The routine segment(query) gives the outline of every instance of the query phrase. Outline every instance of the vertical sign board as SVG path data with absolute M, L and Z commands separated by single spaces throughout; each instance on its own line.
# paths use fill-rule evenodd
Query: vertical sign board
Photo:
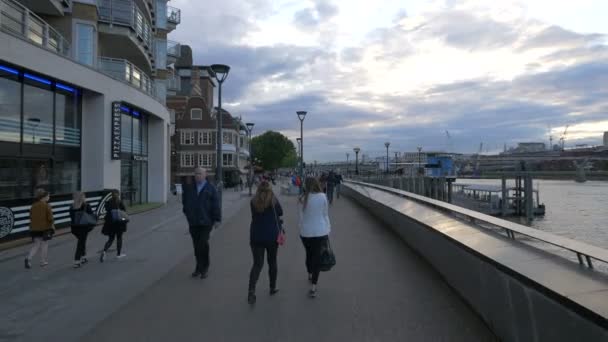
M 113 109 L 112 116 L 112 127 L 111 144 L 112 144 L 111 148 L 112 160 L 118 160 L 122 158 L 120 158 L 121 146 L 121 102 L 113 102 L 112 111 Z

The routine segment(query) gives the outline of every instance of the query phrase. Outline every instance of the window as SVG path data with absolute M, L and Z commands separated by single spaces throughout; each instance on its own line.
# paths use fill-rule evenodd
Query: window
M 191 119 L 194 120 L 202 120 L 202 109 L 198 108 L 193 108 L 195 109 L 191 109 Z
M 55 100 L 56 113 L 55 124 L 55 140 L 56 144 L 65 146 L 80 147 L 80 142 L 81 124 L 77 109 L 77 98 L 72 93 L 64 92 L 59 89 L 57 89 Z
M 199 154 L 199 166 L 204 167 L 211 167 L 213 166 L 213 162 L 214 156 L 213 154 L 206 153 L 203 153 Z
M 223 154 L 223 166 L 233 166 L 234 164 L 233 158 L 233 154 Z
M 132 139 L 132 121 L 133 121 L 131 116 L 123 113 L 121 116 L 121 152 L 132 153 L 133 142 Z
M 198 144 L 201 145 L 211 145 L 212 143 L 212 135 L 213 133 L 209 131 L 199 131 L 198 136 Z
M 180 139 L 181 145 L 194 145 L 194 132 L 192 131 L 181 131 Z
M 53 136 L 53 93 L 51 90 L 27 84 L 24 84 L 24 120 L 23 135 L 24 143 L 41 144 L 52 144 Z
M 160 13 L 161 15 L 156 16 L 156 24 L 157 28 L 164 29 L 168 28 L 167 27 L 167 18 L 165 14 L 166 12 L 167 14 L 167 5 L 165 0 L 157 0 L 156 3 L 156 13 Z
M 95 27 L 89 24 L 77 23 L 76 26 L 76 58 L 79 62 L 90 66 L 94 65 L 95 53 L 95 42 L 96 44 Z
M 193 167 L 194 165 L 194 158 L 193 154 L 189 154 L 183 153 L 185 154 L 181 154 L 181 167 Z
M 21 139 L 21 84 L 11 76 L 4 77 L 0 73 L 0 141 L 5 141 L 19 143 Z
M 223 143 L 226 144 L 232 144 L 232 139 L 233 137 L 231 133 L 223 132 L 222 131 L 223 135 Z
M 239 139 L 239 147 L 242 148 L 244 147 L 244 137 L 241 136 Z
M 167 40 L 161 39 L 156 39 L 155 49 L 155 53 L 156 55 L 155 60 L 156 68 L 159 69 L 165 70 L 167 67 Z

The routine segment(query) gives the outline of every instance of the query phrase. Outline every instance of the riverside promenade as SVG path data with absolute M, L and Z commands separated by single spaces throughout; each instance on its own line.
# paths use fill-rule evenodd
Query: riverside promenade
M 280 291 L 276 296 L 269 297 L 266 265 L 258 283 L 258 301 L 253 307 L 246 303 L 247 283 L 251 259 L 248 241 L 250 215 L 248 197 L 226 191 L 225 199 L 225 221 L 211 239 L 211 267 L 208 279 L 193 279 L 189 276 L 194 266 L 191 243 L 179 203 L 173 202 L 160 209 L 135 216 L 126 236 L 125 247 L 127 258 L 99 264 L 95 257 L 82 269 L 72 270 L 70 256 L 76 243 L 69 235 L 53 241 L 50 252 L 51 265 L 46 269 L 35 268 L 29 272 L 23 269 L 22 258 L 27 246 L 0 254 L 0 268 L 2 273 L 0 341 L 282 341 L 495 341 L 495 337 L 484 324 L 424 260 L 410 250 L 397 236 L 349 199 L 341 198 L 330 207 L 332 226 L 331 239 L 338 265 L 330 272 L 321 274 L 317 299 L 308 298 L 303 249 L 297 233 L 296 197 L 279 196 L 286 214 L 287 244 L 280 248 L 278 284 Z M 101 246 L 104 238 L 94 233 L 89 246 L 89 255 Z

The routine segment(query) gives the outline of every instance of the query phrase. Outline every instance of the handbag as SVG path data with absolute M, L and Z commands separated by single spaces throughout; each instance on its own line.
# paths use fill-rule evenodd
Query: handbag
M 74 214 L 74 220 L 72 223 L 73 226 L 78 227 L 85 227 L 94 226 L 97 224 L 97 220 L 95 216 L 83 210 L 81 211 L 76 211 Z
M 42 237 L 43 241 L 48 241 L 52 239 L 55 232 L 54 229 L 48 229 L 44 231 Z
M 129 217 L 127 213 L 119 209 L 112 209 L 111 212 L 112 223 L 128 223 L 129 221 Z
M 275 221 L 278 229 L 277 241 L 278 245 L 284 245 L 286 240 L 285 233 L 284 229 L 280 226 L 279 220 L 275 209 L 274 202 L 272 205 L 273 212 L 275 217 Z
M 320 271 L 326 272 L 332 269 L 336 264 L 336 259 L 330 244 L 329 237 L 328 238 L 324 247 L 323 245 L 321 252 L 319 260 L 319 267 Z

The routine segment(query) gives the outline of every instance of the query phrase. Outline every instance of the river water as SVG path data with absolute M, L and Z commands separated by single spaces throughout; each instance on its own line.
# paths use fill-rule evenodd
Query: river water
M 534 180 L 534 187 L 540 189 L 540 202 L 546 205 L 546 213 L 544 217 L 537 218 L 532 222 L 532 227 L 603 248 L 608 249 L 608 181 L 590 181 L 583 183 L 577 183 L 573 181 L 547 180 Z M 459 179 L 456 183 L 492 185 L 500 185 L 501 180 L 465 179 Z M 512 181 L 509 185 L 515 185 Z

